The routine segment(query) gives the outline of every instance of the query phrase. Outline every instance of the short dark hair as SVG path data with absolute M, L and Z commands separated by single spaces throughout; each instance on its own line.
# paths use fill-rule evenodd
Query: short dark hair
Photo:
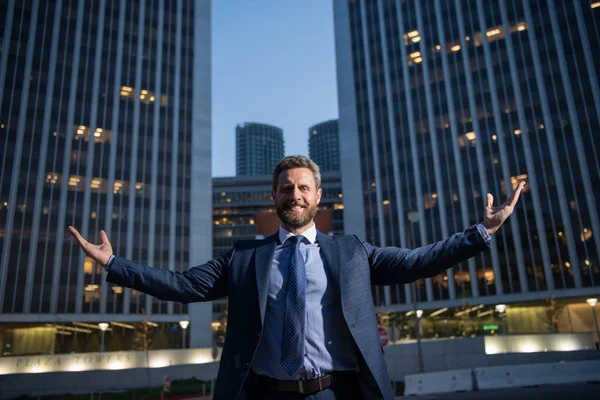
M 319 189 L 321 184 L 321 178 L 320 169 L 318 165 L 313 161 L 307 157 L 300 155 L 293 155 L 291 156 L 287 156 L 280 160 L 273 170 L 273 183 L 272 190 L 276 191 L 278 183 L 278 179 L 281 172 L 296 168 L 306 168 L 310 170 L 313 174 L 317 190 Z

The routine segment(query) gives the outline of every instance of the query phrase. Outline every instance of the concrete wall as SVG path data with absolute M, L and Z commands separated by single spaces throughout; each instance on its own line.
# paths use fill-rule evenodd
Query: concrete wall
M 470 338 L 446 339 L 422 340 L 421 345 L 423 356 L 424 372 L 434 372 L 469 368 L 493 366 L 570 361 L 595 360 L 600 359 L 600 351 L 591 349 L 589 345 L 590 350 L 585 350 L 565 351 L 556 351 L 521 353 L 486 354 L 485 337 Z M 404 381 L 404 375 L 418 373 L 417 341 L 409 341 L 390 345 L 385 348 L 385 357 L 391 381 Z M 592 334 L 585 334 L 582 338 L 579 334 L 567 335 L 573 339 L 581 339 L 581 347 L 592 340 Z M 509 340 L 518 340 L 522 335 L 507 336 Z M 544 335 L 538 335 L 542 341 Z
M 125 370 L 100 370 L 73 372 L 59 372 L 32 374 L 22 374 L 0 375 L 0 399 L 11 399 L 22 395 L 37 396 L 56 394 L 75 394 L 98 393 L 145 387 L 153 387 L 162 386 L 165 376 L 169 376 L 172 380 L 188 379 L 195 377 L 201 380 L 210 381 L 216 379 L 218 368 L 218 362 L 204 364 L 190 365 L 181 365 L 159 368 L 141 368 Z

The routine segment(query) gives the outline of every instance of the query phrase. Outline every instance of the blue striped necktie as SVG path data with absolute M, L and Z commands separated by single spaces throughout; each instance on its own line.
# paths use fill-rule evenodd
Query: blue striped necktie
M 305 322 L 306 273 L 304 260 L 300 251 L 300 244 L 304 237 L 300 235 L 289 238 L 286 242 L 293 246 L 290 257 L 287 281 L 287 292 L 285 303 L 281 359 L 281 364 L 286 371 L 292 376 L 303 366 L 304 352 Z

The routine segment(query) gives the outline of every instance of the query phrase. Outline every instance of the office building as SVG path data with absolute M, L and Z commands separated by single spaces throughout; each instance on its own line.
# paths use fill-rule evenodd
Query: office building
M 315 125 L 309 128 L 309 157 L 318 164 L 322 172 L 339 171 L 339 139 L 338 120 L 330 120 Z
M 236 176 L 243 176 L 266 175 L 271 173 L 273 168 L 284 156 L 284 149 L 283 130 L 277 127 L 265 124 L 257 123 L 244 123 L 236 126 Z
M 70 224 L 79 229 L 83 236 L 97 244 L 99 230 L 106 230 L 116 255 L 178 272 L 211 258 L 210 201 L 211 169 L 210 151 L 211 9 L 209 0 L 181 1 L 58 1 L 4 2 L 0 15 L 2 38 L 0 74 L 0 148 L 2 163 L 0 170 L 0 340 L 4 355 L 44 354 L 98 350 L 100 331 L 97 323 L 109 323 L 106 333 L 106 350 L 131 350 L 136 324 L 147 318 L 155 332 L 152 348 L 178 347 L 182 336 L 177 324 L 181 319 L 190 321 L 188 346 L 196 347 L 211 346 L 211 304 L 184 305 L 160 300 L 105 282 L 106 272 L 83 252 L 66 231 Z
M 600 3 L 596 1 L 460 1 L 437 1 L 334 0 L 340 130 L 345 133 L 340 148 L 345 211 L 345 229 L 377 245 L 418 246 L 437 241 L 482 220 L 486 192 L 494 193 L 496 205 L 503 202 L 523 179 L 528 184 L 512 217 L 494 237 L 490 250 L 437 276 L 416 283 L 375 289 L 376 305 L 405 312 L 419 308 L 439 322 L 457 313 L 470 321 L 504 315 L 503 305 L 508 303 L 509 332 L 522 332 L 530 321 L 539 320 L 530 331 L 553 329 L 576 314 L 585 321 L 581 329 L 593 330 L 592 310 L 584 301 L 600 294 L 600 224 L 599 220 L 600 174 L 599 152 L 600 92 L 597 78 L 600 62 L 596 54 L 599 47 Z

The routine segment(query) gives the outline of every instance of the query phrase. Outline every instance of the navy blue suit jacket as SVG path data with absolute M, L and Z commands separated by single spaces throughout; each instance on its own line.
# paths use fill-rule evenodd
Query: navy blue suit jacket
M 163 300 L 186 303 L 213 300 L 228 296 L 228 325 L 213 399 L 248 399 L 244 386 L 262 333 L 267 301 L 269 271 L 278 239 L 276 234 L 261 240 L 240 241 L 224 256 L 180 273 L 150 267 L 121 258 L 115 257 L 108 271 L 107 281 L 143 292 Z M 331 237 L 319 232 L 317 237 L 323 262 L 338 289 L 343 315 L 355 343 L 359 362 L 360 387 L 365 398 L 394 399 L 378 333 L 371 285 L 384 285 L 401 284 L 436 275 L 487 248 L 486 244 L 476 227 L 473 226 L 442 241 L 412 250 L 390 247 L 380 248 L 360 241 L 356 236 L 350 235 Z

